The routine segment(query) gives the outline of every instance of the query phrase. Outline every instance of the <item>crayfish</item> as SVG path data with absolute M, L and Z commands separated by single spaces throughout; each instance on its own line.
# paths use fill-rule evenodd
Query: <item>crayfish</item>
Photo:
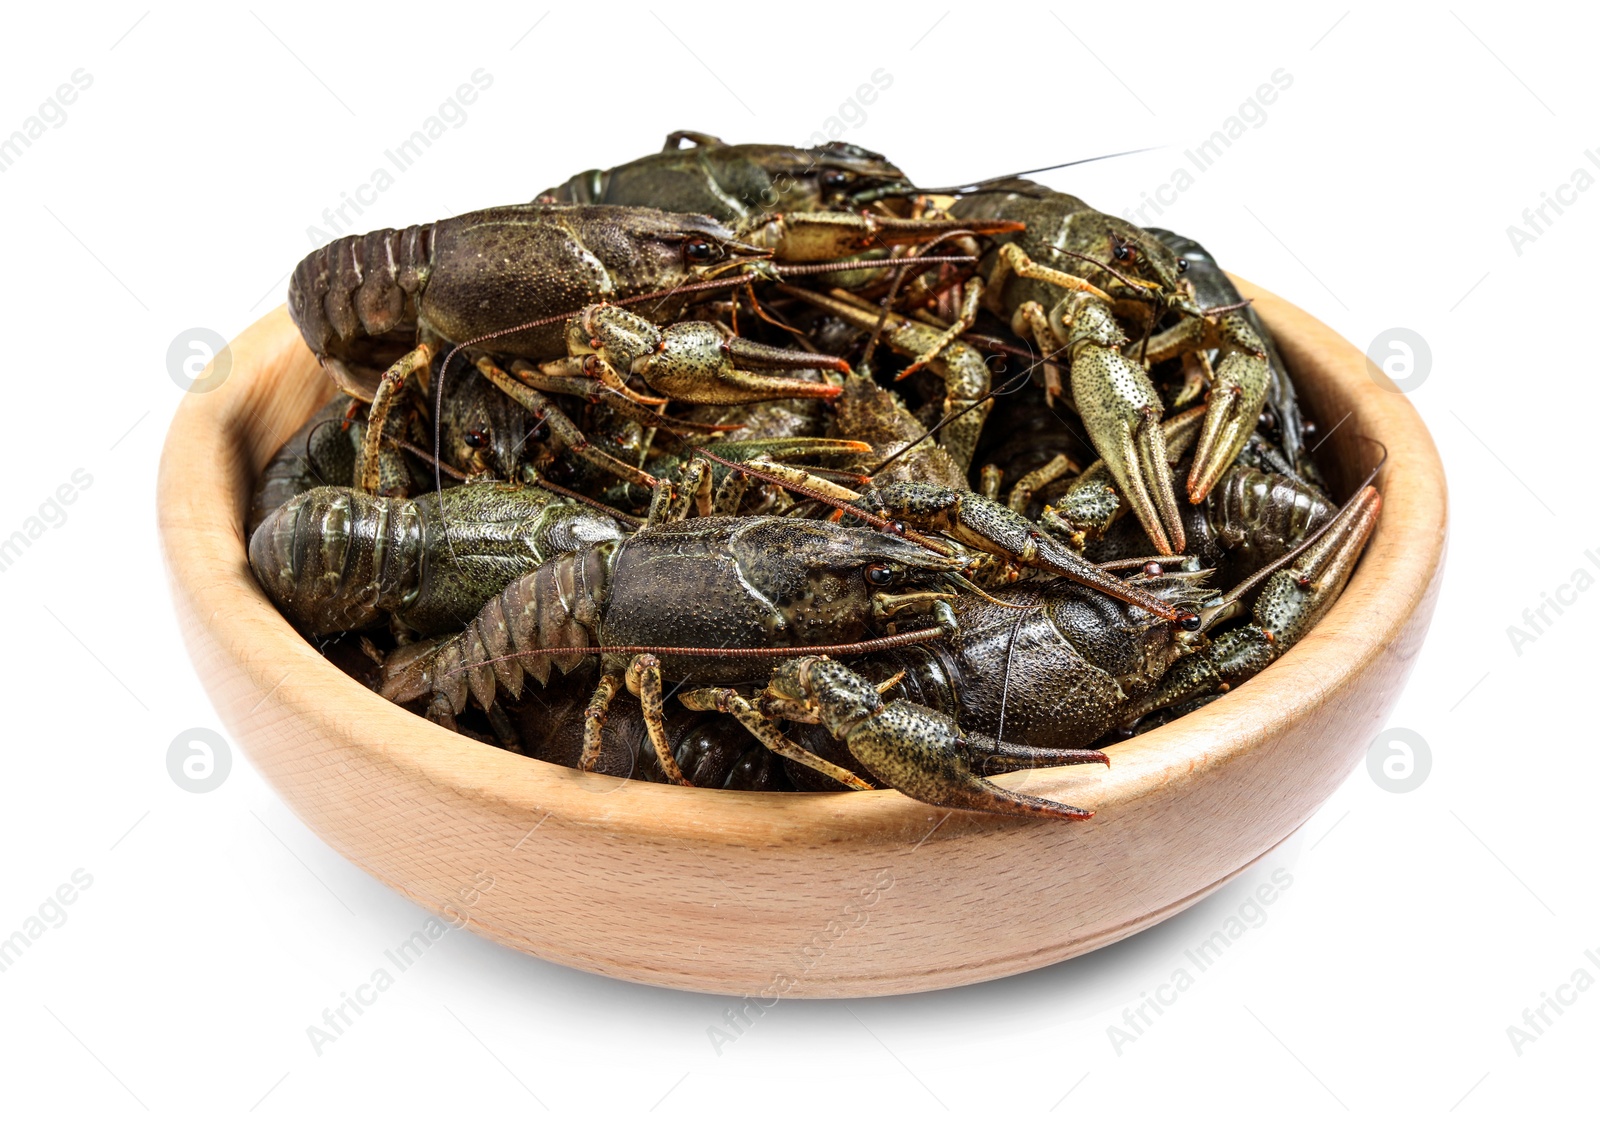
M 988 813 L 1075 820 L 1093 813 L 994 783 L 1015 768 L 1114 763 L 1119 741 L 1245 684 L 1315 626 L 1348 582 L 1382 509 L 1370 479 L 1337 504 L 1312 457 L 1292 377 L 1264 324 L 1203 246 L 1171 231 L 1141 229 L 1063 193 L 1013 175 L 927 191 L 883 156 L 857 147 L 736 144 L 682 131 L 657 154 L 573 176 L 529 201 L 339 240 L 310 253 L 291 275 L 289 312 L 340 394 L 286 443 L 264 472 L 248 517 L 250 563 L 262 587 L 303 634 L 326 643 L 383 696 L 468 737 L 584 770 L 693 786 L 840 792 L 888 786 L 929 804 Z

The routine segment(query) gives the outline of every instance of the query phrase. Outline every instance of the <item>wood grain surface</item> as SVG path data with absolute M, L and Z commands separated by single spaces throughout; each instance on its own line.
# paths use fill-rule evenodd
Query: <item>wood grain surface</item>
M 352 862 L 417 903 L 504 945 L 585 970 L 664 986 L 760 997 L 827 997 L 911 992 L 982 981 L 1057 962 L 1124 938 L 1198 901 L 1302 825 L 1351 771 L 1383 724 L 1420 649 L 1434 606 L 1446 543 L 1446 485 L 1434 444 L 1412 406 L 1349 342 L 1277 297 L 1239 282 L 1275 333 L 1309 413 L 1329 436 L 1319 456 L 1342 496 L 1389 450 L 1377 482 L 1385 501 L 1380 524 L 1345 594 L 1312 633 L 1256 679 L 1191 715 L 1112 749 L 1112 768 L 1040 769 L 1000 782 L 1097 811 L 1089 823 L 1026 821 L 935 809 L 895 793 L 769 794 L 697 790 L 592 776 L 492 748 L 442 730 L 363 689 L 301 639 L 257 587 L 247 564 L 242 523 L 255 477 L 279 446 L 332 392 L 282 307 L 231 343 L 231 372 L 219 389 L 184 400 L 168 434 L 160 470 L 159 515 L 174 599 L 194 665 L 233 738 L 303 821 Z

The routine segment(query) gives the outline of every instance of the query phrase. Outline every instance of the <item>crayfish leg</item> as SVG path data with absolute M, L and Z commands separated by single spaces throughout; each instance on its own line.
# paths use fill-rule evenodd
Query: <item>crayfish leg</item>
M 853 773 L 800 746 L 782 733 L 774 722 L 761 713 L 750 701 L 731 689 L 712 689 L 692 690 L 682 696 L 682 703 L 690 709 L 719 711 L 731 715 L 764 746 L 776 754 L 800 764 L 852 789 L 871 790 L 873 786 Z
M 1049 484 L 1068 475 L 1081 473 L 1082 469 L 1067 456 L 1058 453 L 1050 461 L 1020 477 L 1010 490 L 1006 505 L 1009 509 L 1024 515 L 1032 501 L 1035 492 Z
M 380 457 L 384 433 L 389 416 L 406 383 L 413 374 L 428 369 L 433 357 L 433 346 L 423 341 L 395 362 L 383 375 L 373 396 L 366 429 L 356 469 L 356 487 L 367 494 L 377 493 L 380 481 Z
M 1111 297 L 1096 286 L 1077 276 L 1033 261 L 1015 242 L 1001 245 L 989 283 L 992 306 L 999 308 L 998 301 L 1009 275 L 1050 284 L 1067 292 L 1085 293 L 1110 305 Z
M 963 295 L 958 318 L 932 342 L 896 377 L 901 380 L 922 369 L 975 324 L 983 291 L 982 281 L 975 277 L 967 281 L 963 288 Z
M 509 751 L 522 752 L 522 741 L 513 723 L 497 700 L 492 702 L 485 711 L 492 729 L 502 746 Z
M 659 659 L 655 655 L 646 653 L 635 656 L 629 664 L 625 679 L 627 688 L 639 698 L 644 723 L 659 765 L 664 775 L 673 783 L 684 786 L 694 786 L 683 773 L 672 750 L 665 728 L 663 691 Z
M 590 443 L 587 436 L 544 394 L 518 380 L 486 358 L 475 363 L 480 372 L 492 383 L 528 410 L 537 419 L 545 422 L 556 439 L 574 455 L 607 473 L 625 481 L 647 488 L 655 486 L 655 477 L 640 469 L 616 459 Z
M 601 756 L 603 731 L 607 712 L 618 691 L 623 687 L 623 678 L 614 672 L 609 671 L 603 674 L 584 711 L 584 730 L 579 765 L 582 771 L 595 772 Z

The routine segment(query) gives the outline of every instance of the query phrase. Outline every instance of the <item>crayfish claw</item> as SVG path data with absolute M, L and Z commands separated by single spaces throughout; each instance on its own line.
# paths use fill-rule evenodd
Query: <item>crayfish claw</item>
M 846 740 L 851 752 L 874 776 L 911 797 L 933 805 L 1007 815 L 1078 820 L 1091 818 L 1094 812 L 1001 787 L 974 770 L 972 743 L 948 716 L 901 699 L 890 704 L 858 728 Z
M 1160 423 L 1160 407 L 1156 404 L 1118 422 L 1113 435 L 1102 450 L 1107 469 L 1159 553 L 1180 553 L 1186 548 L 1186 535 L 1173 487 L 1165 440 Z
M 835 261 L 860 252 L 892 246 L 923 244 L 936 241 L 953 232 L 990 236 L 1024 230 L 1025 223 L 1002 219 L 953 220 L 947 217 L 903 218 L 846 211 L 813 211 L 759 215 L 739 229 L 738 236 L 756 247 L 771 251 L 779 260 L 791 264 Z
M 1014 816 L 1080 820 L 1092 817 L 1093 812 L 1001 787 L 981 775 L 974 763 L 1005 759 L 1017 764 L 1106 762 L 1102 753 L 1035 750 L 965 735 L 950 716 L 903 699 L 884 704 L 875 685 L 843 664 L 824 658 L 809 657 L 788 661 L 776 668 L 766 694 L 787 708 L 802 704 L 834 736 L 844 741 L 851 753 L 874 777 L 912 798 L 933 805 Z
M 985 761 L 989 766 L 991 773 L 1007 772 L 1029 768 L 1098 763 L 1110 766 L 1110 758 L 1101 751 L 1083 748 L 1066 749 L 1056 748 L 1042 748 L 1002 741 L 980 734 L 968 733 L 966 737 L 969 753 Z
M 1195 458 L 1186 484 L 1190 503 L 1201 503 L 1244 447 L 1255 428 L 1270 388 L 1273 374 L 1262 343 L 1242 316 L 1234 315 L 1226 318 L 1221 328 L 1225 354 L 1216 368 L 1215 379 L 1196 445 Z
M 1125 497 L 1159 553 L 1183 552 L 1186 538 L 1171 479 L 1165 435 L 1161 423 L 1163 402 L 1144 369 L 1120 351 L 1126 339 L 1112 316 L 1108 305 L 1083 297 L 1076 302 L 1070 321 L 1070 340 L 1073 352 L 1070 377 L 1073 399 L 1089 435 L 1119 491 Z
M 662 328 L 623 308 L 603 303 L 587 306 L 568 323 L 568 351 L 572 357 L 598 359 L 595 369 L 610 384 L 625 393 L 627 375 L 638 375 L 660 398 L 633 397 L 642 401 L 674 400 L 696 404 L 732 404 L 794 398 L 836 399 L 841 388 L 821 378 L 784 377 L 743 368 L 749 366 L 794 370 L 828 369 L 843 373 L 849 366 L 835 357 L 782 349 L 734 337 L 726 339 L 714 323 L 687 320 Z
M 884 516 L 901 519 L 918 526 L 947 533 L 961 543 L 1020 565 L 1062 576 L 1144 610 L 1162 619 L 1177 620 L 1177 610 L 1163 599 L 1100 568 L 1039 529 L 1019 513 L 995 501 L 973 493 L 920 482 L 890 483 L 861 495 L 860 503 Z

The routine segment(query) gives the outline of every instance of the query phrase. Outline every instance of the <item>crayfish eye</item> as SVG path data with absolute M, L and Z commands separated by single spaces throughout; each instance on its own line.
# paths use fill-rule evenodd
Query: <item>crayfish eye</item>
M 467 432 L 463 438 L 465 444 L 472 449 L 480 449 L 487 446 L 490 442 L 489 436 L 483 429 L 472 429 Z
M 889 564 L 882 562 L 871 562 L 864 567 L 863 574 L 868 584 L 878 587 L 886 587 L 893 582 L 893 570 Z
M 683 253 L 686 260 L 691 263 L 705 263 L 713 260 L 716 254 L 716 249 L 710 241 L 702 237 L 692 237 L 683 242 Z
M 1190 263 L 1188 259 L 1179 257 L 1177 261 L 1176 268 L 1180 274 L 1187 272 Z
M 1133 260 L 1135 256 L 1135 252 L 1133 248 L 1124 243 L 1117 243 L 1113 249 L 1113 254 L 1114 259 L 1120 262 L 1129 262 Z
M 836 169 L 829 169 L 821 173 L 820 180 L 821 185 L 825 190 L 834 191 L 843 188 L 848 180 L 848 176 L 843 172 Z

